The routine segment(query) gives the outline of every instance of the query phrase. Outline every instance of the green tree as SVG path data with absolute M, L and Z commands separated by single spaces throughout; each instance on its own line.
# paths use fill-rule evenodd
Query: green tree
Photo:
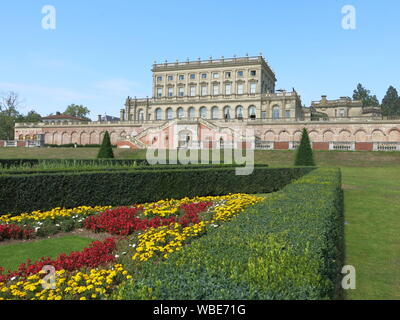
M 315 166 L 315 162 L 314 160 L 313 153 L 309 137 L 308 132 L 306 128 L 304 128 L 302 134 L 301 141 L 296 153 L 295 164 L 295 166 Z
M 40 122 L 42 118 L 40 114 L 33 110 L 30 110 L 25 116 L 21 116 L 20 119 L 17 120 L 17 122 L 22 122 L 31 123 Z
M 1 97 L 0 102 L 0 140 L 14 140 L 14 126 L 16 121 L 21 118 L 21 116 L 17 109 L 20 104 L 19 97 L 17 93 L 11 91 Z
M 368 90 L 362 86 L 363 85 L 359 83 L 357 86 L 356 90 L 353 91 L 353 99 L 356 100 L 361 100 L 363 104 L 363 107 L 378 107 L 379 105 L 379 101 L 376 96 L 377 95 L 372 95 L 370 94 L 370 90 Z
M 110 138 L 108 131 L 106 131 L 104 135 L 102 143 L 97 156 L 98 159 L 107 159 L 114 158 L 114 156 L 111 143 Z
M 80 117 L 89 120 L 88 115 L 90 114 L 90 110 L 86 107 L 82 105 L 80 105 L 70 104 L 63 113 L 65 115 L 69 115 L 77 117 Z
M 396 89 L 392 86 L 390 86 L 387 91 L 385 96 L 382 101 L 382 114 L 385 116 L 399 116 L 400 114 L 400 98 Z

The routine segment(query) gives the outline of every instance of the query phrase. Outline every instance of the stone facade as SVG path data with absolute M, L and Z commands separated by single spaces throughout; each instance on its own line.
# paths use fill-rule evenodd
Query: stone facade
M 296 147 L 304 127 L 308 128 L 314 148 L 324 150 L 397 150 L 400 146 L 400 121 L 382 119 L 378 110 L 364 109 L 361 102 L 345 97 L 335 100 L 328 100 L 324 95 L 320 101 L 313 102 L 310 108 L 302 107 L 300 95 L 293 89 L 291 91 L 275 90 L 276 76 L 262 56 L 237 58 L 157 64 L 153 64 L 153 94 L 151 98 L 140 99 L 127 97 L 124 108 L 120 110 L 120 121 L 101 121 L 92 122 L 65 120 L 59 123 L 49 122 L 30 124 L 16 124 L 15 137 L 32 137 L 43 134 L 45 144 L 99 144 L 105 131 L 109 131 L 112 143 L 125 148 L 146 148 L 152 146 L 163 148 L 218 148 L 228 144 L 239 143 L 233 147 L 252 147 L 262 149 L 292 149 Z M 250 139 L 241 135 L 245 131 L 251 131 L 254 136 Z

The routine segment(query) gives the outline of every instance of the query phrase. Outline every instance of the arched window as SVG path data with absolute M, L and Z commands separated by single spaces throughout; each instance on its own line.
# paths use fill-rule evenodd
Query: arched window
M 166 111 L 166 119 L 168 120 L 172 120 L 173 118 L 173 112 L 172 108 L 168 108 Z
M 280 117 L 280 110 L 279 106 L 275 105 L 274 107 L 273 105 L 272 112 L 272 118 L 275 119 L 279 119 Z
M 212 109 L 212 113 L 211 111 L 212 115 L 211 114 L 212 118 L 213 119 L 219 119 L 219 108 L 216 106 L 215 105 Z
M 155 112 L 155 116 L 156 120 L 162 120 L 162 112 L 161 108 L 157 108 Z
M 236 118 L 238 119 L 242 119 L 243 117 L 243 112 L 244 110 L 242 106 L 237 106 L 236 109 Z
M 195 118 L 195 109 L 194 107 L 190 107 L 188 110 L 188 117 L 192 119 Z
M 138 120 L 140 121 L 144 121 L 144 110 L 142 109 L 140 109 L 138 113 Z
M 177 118 L 180 119 L 184 118 L 184 111 L 182 107 L 179 107 L 177 110 Z
M 248 112 L 249 118 L 254 119 L 256 118 L 256 107 L 254 106 L 250 106 L 248 110 Z
M 223 110 L 224 115 L 224 119 L 230 119 L 231 117 L 231 107 L 229 106 L 225 106 Z
M 204 119 L 208 118 L 207 117 L 207 111 L 206 107 L 201 107 L 200 110 L 200 117 Z

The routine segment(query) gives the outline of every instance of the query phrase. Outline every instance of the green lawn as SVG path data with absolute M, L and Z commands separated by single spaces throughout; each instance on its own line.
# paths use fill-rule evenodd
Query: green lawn
M 8 245 L 0 245 L 0 266 L 8 270 L 16 270 L 20 264 L 26 262 L 27 259 L 31 259 L 33 262 L 43 257 L 47 257 L 56 258 L 59 254 L 64 253 L 68 254 L 73 251 L 81 251 L 91 243 L 94 241 L 92 239 L 74 236 L 66 236 L 58 238 L 41 240 L 32 242 L 12 244 Z
M 357 276 L 357 290 L 349 290 L 347 295 L 348 299 L 400 299 L 400 238 L 399 234 L 400 226 L 400 166 L 391 168 L 342 168 L 343 180 L 345 187 L 345 219 L 347 223 L 345 230 L 347 264 L 352 265 L 356 268 Z

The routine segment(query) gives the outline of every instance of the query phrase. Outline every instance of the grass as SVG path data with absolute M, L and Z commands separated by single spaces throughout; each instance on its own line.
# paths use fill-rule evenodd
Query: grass
M 59 254 L 64 253 L 68 254 L 73 251 L 81 251 L 91 243 L 93 242 L 93 239 L 86 238 L 75 236 L 66 236 L 64 237 L 41 240 L 23 243 L 15 243 L 7 245 L 0 245 L 0 267 L 2 267 L 6 270 L 16 270 L 20 264 L 26 262 L 27 258 L 33 261 L 37 261 L 42 257 L 47 257 L 56 258 Z
M 345 230 L 346 256 L 346 264 L 353 265 L 356 269 L 357 278 L 356 289 L 347 291 L 347 299 L 400 299 L 400 239 L 399 235 L 400 225 L 400 167 L 390 168 L 342 168 L 345 198 L 345 219 L 347 223 Z

